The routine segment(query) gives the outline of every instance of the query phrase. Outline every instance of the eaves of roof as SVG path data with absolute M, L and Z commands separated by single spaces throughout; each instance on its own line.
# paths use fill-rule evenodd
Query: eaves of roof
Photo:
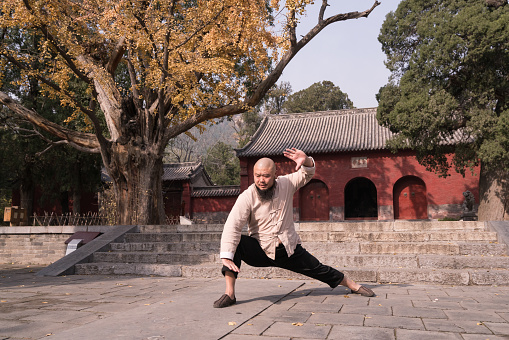
M 187 180 L 193 177 L 200 172 L 204 168 L 200 162 L 187 162 L 185 163 L 178 163 L 164 164 L 163 167 L 163 178 L 162 176 L 163 181 L 174 180 Z
M 210 186 L 208 187 L 194 187 L 191 194 L 192 197 L 215 197 L 234 196 L 238 196 L 240 193 L 240 186 Z
M 248 157 L 281 155 L 285 149 L 294 147 L 309 154 L 339 152 L 365 151 L 386 149 L 387 141 L 395 135 L 388 128 L 381 126 L 376 118 L 377 108 L 365 108 L 363 109 L 351 109 L 266 116 L 249 142 L 244 148 L 235 150 L 238 157 Z M 454 144 L 461 140 L 465 141 L 465 136 L 461 131 L 456 131 L 452 138 L 444 138 L 443 144 Z

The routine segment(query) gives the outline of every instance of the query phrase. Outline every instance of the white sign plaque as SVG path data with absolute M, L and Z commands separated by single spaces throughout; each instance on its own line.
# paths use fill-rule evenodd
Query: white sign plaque
M 351 157 L 351 167 L 354 168 L 367 168 L 367 165 L 368 161 L 367 157 Z

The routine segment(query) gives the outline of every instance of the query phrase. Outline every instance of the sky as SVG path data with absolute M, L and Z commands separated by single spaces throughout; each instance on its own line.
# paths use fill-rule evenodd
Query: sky
M 378 36 L 387 13 L 396 10 L 400 0 L 380 0 L 381 4 L 366 18 L 353 19 L 332 24 L 323 30 L 296 55 L 288 64 L 278 82 L 284 81 L 289 82 L 294 93 L 308 87 L 314 83 L 326 80 L 332 81 L 342 92 L 346 93 L 356 108 L 368 108 L 377 106 L 376 95 L 381 87 L 387 83 L 390 73 L 384 65 L 385 56 L 378 41 Z M 361 12 L 370 8 L 374 4 L 375 0 L 358 0 L 354 1 L 332 0 L 325 13 L 325 18 L 336 14 L 356 11 Z M 321 1 L 315 0 L 315 4 L 309 7 L 306 17 L 302 18 L 301 22 L 297 29 L 297 37 L 304 35 L 316 24 Z

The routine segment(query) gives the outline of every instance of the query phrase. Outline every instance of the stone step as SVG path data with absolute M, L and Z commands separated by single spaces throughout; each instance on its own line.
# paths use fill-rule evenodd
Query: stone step
M 178 233 L 185 232 L 222 232 L 224 224 L 192 224 L 190 225 L 149 225 L 139 226 L 139 231 L 142 233 L 167 233 L 180 232 Z
M 161 264 L 145 263 L 113 263 L 95 262 L 93 263 L 84 263 L 75 265 L 75 275 L 136 275 L 145 276 L 152 275 L 170 277 L 182 277 L 182 265 Z
M 490 243 L 450 242 L 385 242 L 371 243 L 359 243 L 359 254 L 422 254 L 445 255 L 490 255 L 501 256 L 506 255 L 507 249 L 506 244 Z
M 201 233 L 195 232 L 197 233 L 130 233 L 125 235 L 124 242 L 133 242 L 137 243 L 144 242 L 217 242 L 219 243 L 221 239 L 221 232 L 213 232 Z
M 411 231 L 454 231 L 480 231 L 487 230 L 485 223 L 476 221 L 399 221 L 374 221 L 352 222 L 302 222 L 294 224 L 299 232 L 306 231 L 339 231 L 358 232 L 362 231 L 367 232 Z
M 509 256 L 474 256 L 470 255 L 456 256 L 447 256 L 425 255 L 419 255 L 418 258 L 419 268 L 435 269 L 475 269 L 498 270 L 502 269 L 509 270 Z
M 341 270 L 350 278 L 359 282 L 372 282 L 394 284 L 409 283 L 420 283 L 454 285 L 509 285 L 509 270 L 505 269 L 498 270 L 482 269 L 445 269 L 369 268 L 342 268 Z M 186 266 L 163 264 L 151 264 L 143 263 L 139 264 L 111 263 L 87 263 L 76 265 L 76 274 L 85 275 L 93 274 L 114 275 L 134 274 L 197 278 L 221 278 L 220 265 L 213 264 Z M 269 279 L 273 278 L 298 279 L 310 279 L 305 276 L 278 268 L 256 268 L 244 265 L 240 278 L 258 278 Z
M 473 221 L 405 221 L 399 220 L 397 221 L 376 221 L 334 222 L 295 222 L 296 230 L 303 231 L 348 231 L 352 232 L 361 231 L 377 231 L 381 232 L 386 231 L 410 231 L 451 230 L 460 230 L 464 231 L 471 230 L 486 230 L 485 222 Z M 139 226 L 140 233 L 161 233 L 184 232 L 222 232 L 224 224 L 192 224 L 190 225 L 151 225 Z
M 159 253 L 177 251 L 183 252 L 194 251 L 202 251 L 214 253 L 219 253 L 220 249 L 220 242 L 132 242 L 128 243 L 110 243 L 111 251 L 116 252 L 154 252 Z
M 453 255 L 492 256 L 503 256 L 507 255 L 507 246 L 503 244 L 483 242 L 482 243 L 464 242 L 387 242 L 383 243 L 361 242 L 303 242 L 303 247 L 316 256 L 320 257 L 337 254 L 400 254 L 420 254 Z M 179 252 L 183 253 L 200 251 L 212 254 L 219 254 L 220 248 L 220 242 L 133 242 L 129 243 L 111 243 L 111 252 L 142 252 L 162 254 L 168 252 Z
M 330 223 L 315 222 L 295 224 L 303 241 L 303 246 L 323 263 L 328 264 L 344 272 L 353 279 L 360 282 L 399 283 L 429 283 L 455 285 L 492 285 L 509 285 L 509 266 L 508 245 L 497 243 L 497 234 L 487 230 L 483 222 L 394 221 L 390 222 L 363 221 Z M 111 243 L 109 252 L 98 252 L 93 255 L 93 263 L 76 264 L 76 274 L 123 274 L 221 278 L 219 252 L 223 224 L 206 225 L 139 226 L 139 233 L 126 234 L 123 243 Z M 310 279 L 301 275 L 277 268 L 254 268 L 243 264 L 241 278 L 267 278 Z
M 360 242 L 347 242 L 343 243 L 321 242 L 304 242 L 302 246 L 317 257 L 335 254 L 385 254 L 389 255 L 418 254 L 449 255 L 503 256 L 507 255 L 507 246 L 504 244 L 493 243 L 453 242 L 386 242 L 382 243 Z
M 160 254 L 156 253 L 138 252 L 97 252 L 93 254 L 93 262 L 143 263 L 182 264 L 191 264 L 217 262 L 218 260 L 218 255 L 201 252 L 188 252 L 184 253 L 178 252 L 169 252 Z
M 329 255 L 318 257 L 323 263 L 336 267 L 339 271 L 341 267 L 374 268 L 408 268 L 441 269 L 509 269 L 509 257 L 496 256 L 452 256 L 430 255 Z
M 380 269 L 378 272 L 378 282 L 383 283 L 430 283 L 446 285 L 498 285 L 505 286 L 509 285 L 509 270 L 505 269 L 498 270 L 482 269 Z
M 468 268 L 487 269 L 509 269 L 509 256 L 485 256 L 457 255 L 453 256 L 433 255 L 420 255 L 416 254 L 408 255 L 377 255 L 344 254 L 330 253 L 328 254 L 313 254 L 322 262 L 337 268 L 348 267 L 353 267 L 362 268 L 366 267 L 407 268 L 452 269 L 464 269 Z M 219 255 L 202 252 L 189 252 L 185 253 L 175 252 L 170 252 L 161 254 L 142 252 L 135 252 L 111 253 L 99 252 L 94 254 L 94 262 L 146 263 L 186 264 L 215 263 L 220 264 Z
M 390 241 L 403 242 L 417 242 L 440 241 L 478 241 L 497 242 L 497 235 L 495 232 L 449 231 L 432 231 L 430 232 L 298 232 L 303 242 L 342 242 L 359 241 L 382 242 Z
M 497 232 L 480 231 L 476 232 L 468 231 L 441 231 L 419 232 L 309 232 L 298 232 L 303 242 L 346 242 L 359 241 L 382 242 L 392 241 L 397 242 L 417 242 L 440 241 L 476 241 L 497 242 Z M 178 232 L 174 233 L 130 233 L 125 236 L 125 242 L 132 242 L 136 243 L 151 242 L 220 242 L 222 233 L 218 232 Z

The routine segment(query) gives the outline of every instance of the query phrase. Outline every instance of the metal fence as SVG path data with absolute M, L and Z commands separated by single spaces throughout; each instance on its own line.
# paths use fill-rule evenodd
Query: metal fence
M 80 214 L 70 213 L 62 215 L 58 215 L 54 213 L 46 213 L 41 216 L 35 214 L 29 218 L 33 226 L 65 226 L 70 225 L 75 226 L 98 225 L 113 225 L 110 217 L 96 213 L 92 213 Z M 166 216 L 165 220 L 165 224 L 170 225 L 176 225 L 180 224 L 180 216 Z
M 92 213 L 80 214 L 70 213 L 62 215 L 57 215 L 53 213 L 45 213 L 44 216 L 39 216 L 35 214 L 31 218 L 33 226 L 65 226 L 70 225 L 74 226 L 83 225 L 109 225 L 107 217 L 96 213 Z

